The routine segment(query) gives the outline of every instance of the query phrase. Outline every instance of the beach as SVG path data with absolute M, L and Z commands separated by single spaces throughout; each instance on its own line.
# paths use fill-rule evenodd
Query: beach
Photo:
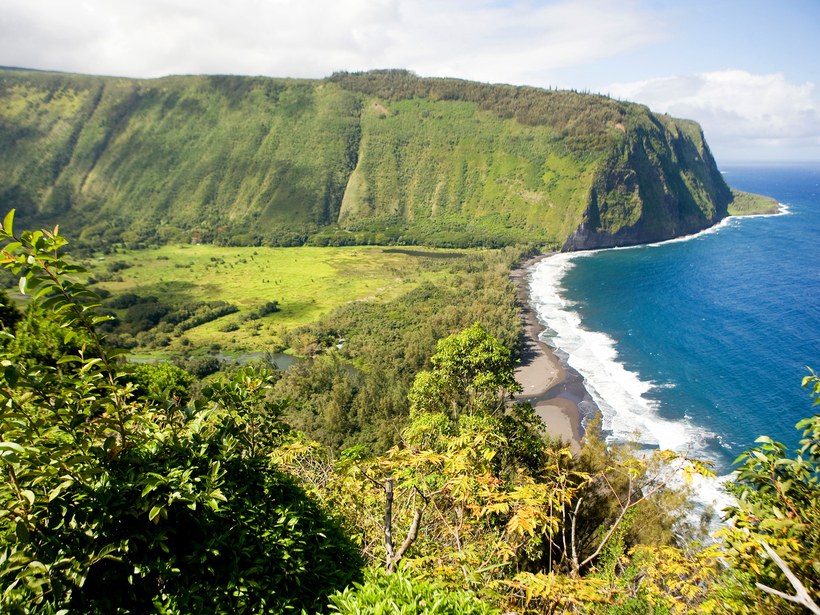
M 532 404 L 537 415 L 543 420 L 550 435 L 561 439 L 569 444 L 574 454 L 580 451 L 580 415 L 578 404 L 584 393 L 579 382 L 569 381 L 567 372 L 552 349 L 539 338 L 544 329 L 530 303 L 528 270 L 545 255 L 527 260 L 511 273 L 511 279 L 516 285 L 525 334 L 525 347 L 522 352 L 521 362 L 515 371 L 515 378 L 524 390 L 514 398 L 518 402 L 528 402 Z

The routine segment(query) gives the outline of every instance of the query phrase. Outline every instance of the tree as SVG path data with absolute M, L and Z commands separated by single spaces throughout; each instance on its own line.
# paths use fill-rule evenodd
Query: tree
M 136 394 L 144 397 L 157 404 L 172 406 L 185 406 L 190 400 L 190 394 L 189 389 L 195 381 L 194 377 L 186 371 L 170 363 L 157 362 L 159 363 L 145 363 L 139 364 L 134 367 L 130 377 L 135 383 L 137 388 Z
M 389 573 L 403 565 L 453 583 L 457 580 L 477 588 L 526 560 L 531 552 L 539 552 L 539 546 L 559 532 L 561 508 L 569 505 L 582 477 L 567 468 L 568 448 L 555 449 L 543 441 L 543 464 L 533 476 L 521 463 L 513 468 L 514 459 L 503 462 L 501 453 L 508 445 L 503 422 L 496 416 L 462 414 L 454 423 L 447 415 L 424 413 L 416 416 L 402 434 L 403 444 L 376 458 L 348 458 L 339 469 L 346 478 L 338 491 L 346 493 L 348 511 L 361 532 L 366 555 L 372 563 L 382 563 Z
M 411 412 L 447 412 L 454 417 L 463 412 L 473 414 L 482 412 L 497 413 L 504 409 L 509 395 L 523 390 L 515 379 L 511 352 L 477 322 L 458 334 L 454 334 L 438 342 L 435 353 L 431 358 L 432 370 L 418 373 L 410 392 Z
M 625 550 L 642 542 L 658 546 L 675 544 L 674 529 L 682 529 L 678 523 L 687 511 L 686 494 L 669 486 L 677 478 L 695 473 L 708 476 L 715 475 L 706 463 L 684 457 L 671 451 L 658 450 L 648 454 L 640 454 L 630 445 L 607 445 L 600 435 L 600 414 L 587 424 L 580 454 L 573 461 L 573 468 L 587 477 L 570 509 L 562 511 L 563 525 L 561 543 L 554 545 L 554 557 L 560 564 L 559 569 L 577 577 L 598 563 L 598 559 L 610 546 L 610 541 L 617 539 Z

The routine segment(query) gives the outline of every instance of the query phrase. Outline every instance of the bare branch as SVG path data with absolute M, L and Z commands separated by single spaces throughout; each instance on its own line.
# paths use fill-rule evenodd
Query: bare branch
M 631 479 L 630 481 L 630 488 L 627 497 L 627 505 L 622 507 L 621 512 L 597 547 L 595 551 L 578 565 L 578 569 L 590 562 L 597 557 L 623 519 L 629 509 L 642 500 L 643 498 L 640 499 L 634 503 L 630 504 L 632 492 L 631 487 Z
M 795 595 L 790 595 L 775 589 L 769 587 L 759 582 L 755 584 L 759 589 L 765 592 L 779 597 L 786 600 L 803 606 L 816 615 L 820 615 L 820 608 L 812 599 L 805 587 L 789 568 L 787 564 L 780 557 L 766 542 L 760 540 L 759 542 L 770 557 L 784 574 L 792 586 L 795 590 Z
M 605 472 L 601 472 L 601 477 L 603 478 L 611 492 L 617 500 L 619 507 L 623 507 L 621 500 L 615 488 L 611 484 Z
M 578 513 L 584 497 L 579 497 L 572 515 L 571 532 L 572 561 L 573 567 L 573 574 L 577 576 L 580 570 L 580 566 L 578 563 L 578 558 L 576 544 L 576 524 Z
M 421 508 L 417 508 L 414 512 L 414 516 L 407 537 L 398 550 L 395 555 L 395 560 L 394 564 L 401 560 L 405 552 L 415 541 L 417 537 L 421 519 L 424 512 L 427 506 L 426 502 Z
M 392 528 L 393 489 L 394 479 L 391 477 L 386 479 L 384 483 L 385 499 L 384 538 L 385 536 L 386 562 L 387 571 L 392 572 L 395 564 L 394 559 Z
M 397 564 L 401 561 L 405 552 L 416 541 L 422 516 L 427 507 L 429 500 L 416 486 L 415 489 L 424 502 L 423 506 L 415 509 L 412 523 L 405 539 L 397 551 L 394 551 L 394 547 L 392 531 L 392 519 L 394 478 L 385 478 L 384 486 L 385 496 L 385 513 L 384 530 L 386 554 L 386 569 L 388 573 L 393 573 Z

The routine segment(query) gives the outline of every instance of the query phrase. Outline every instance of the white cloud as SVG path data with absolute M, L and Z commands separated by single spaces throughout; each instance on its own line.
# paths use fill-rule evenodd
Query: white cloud
M 356 70 L 380 67 L 405 67 L 425 75 L 446 75 L 489 81 L 547 84 L 549 71 L 599 60 L 651 44 L 666 36 L 664 25 L 637 0 L 335 0 L 237 0 L 229 3 L 219 0 L 77 0 L 5 0 L 0 22 L 0 64 L 72 71 L 147 77 L 176 73 L 229 73 L 319 77 L 339 69 Z
M 0 18 L 0 65 L 138 77 L 155 77 L 171 74 L 220 73 L 321 78 L 337 70 L 364 70 L 374 68 L 408 68 L 420 74 L 539 86 L 558 85 L 587 86 L 590 73 L 613 70 L 629 74 L 655 53 L 670 53 L 662 43 L 681 39 L 681 25 L 662 3 L 644 0 L 334 0 L 78 0 L 4 0 Z M 598 90 L 649 104 L 654 109 L 701 121 L 714 150 L 745 159 L 744 148 L 799 148 L 820 158 L 818 97 L 813 83 L 791 84 L 781 74 L 757 75 L 737 70 L 620 84 Z M 661 66 L 673 58 L 658 58 Z
M 774 157 L 800 159 L 817 158 L 820 153 L 820 97 L 813 82 L 799 84 L 790 82 L 781 73 L 758 75 L 741 70 L 723 70 L 688 76 L 669 77 L 630 83 L 616 84 L 609 87 L 609 92 L 614 96 L 647 104 L 653 111 L 669 113 L 674 116 L 694 119 L 701 123 L 711 147 L 718 157 L 722 155 L 737 159 Z

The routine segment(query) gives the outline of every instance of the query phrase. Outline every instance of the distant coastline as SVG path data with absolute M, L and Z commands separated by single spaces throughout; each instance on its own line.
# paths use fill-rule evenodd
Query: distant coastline
M 781 205 L 776 199 L 766 196 L 732 189 L 733 199 L 732 203 L 729 205 L 728 212 L 730 216 L 767 215 L 775 215 L 781 212 Z

